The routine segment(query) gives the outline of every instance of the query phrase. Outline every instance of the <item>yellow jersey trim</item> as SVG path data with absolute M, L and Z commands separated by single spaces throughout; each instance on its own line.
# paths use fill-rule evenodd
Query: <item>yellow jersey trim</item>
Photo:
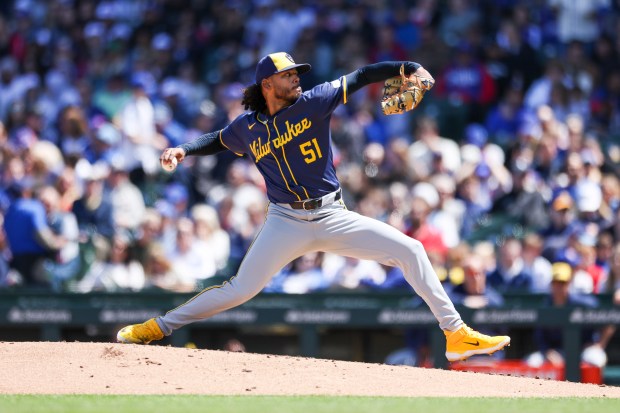
M 274 158 L 277 164 L 284 182 L 288 190 L 298 198 L 298 200 L 302 200 L 300 196 L 295 192 L 291 189 L 283 172 L 282 168 L 273 151 L 270 151 L 270 153 Z M 267 141 L 269 145 L 269 143 L 271 139 L 271 136 L 267 122 L 262 122 L 261 120 L 261 122 L 266 128 L 268 135 Z M 260 119 L 256 118 L 260 121 Z
M 285 145 L 282 145 L 281 150 L 282 148 L 283 158 L 284 160 L 290 173 L 293 180 L 296 185 L 299 185 L 287 160 L 285 150 Z M 306 188 L 300 185 L 302 188 L 306 196 L 306 200 L 310 198 Z M 280 135 L 277 126 L 276 121 L 276 117 L 274 117 L 273 123 L 277 133 Z
M 227 149 L 232 152 L 236 155 L 240 157 L 244 155 L 242 153 L 238 153 L 231 150 L 223 141 L 222 136 L 222 131 L 224 130 L 220 130 L 219 135 L 219 139 L 222 145 Z

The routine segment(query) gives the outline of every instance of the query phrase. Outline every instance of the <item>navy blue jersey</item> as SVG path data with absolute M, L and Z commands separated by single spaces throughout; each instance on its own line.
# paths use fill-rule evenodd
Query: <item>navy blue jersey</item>
M 331 144 L 330 119 L 332 113 L 340 103 L 346 103 L 347 97 L 346 76 L 337 80 L 318 85 L 302 94 L 296 102 L 271 116 L 255 112 L 244 113 L 220 132 L 220 140 L 223 145 L 240 156 L 246 154 L 252 158 L 265 179 L 268 197 L 271 202 L 284 203 L 320 197 L 338 189 L 339 185 L 334 165 Z

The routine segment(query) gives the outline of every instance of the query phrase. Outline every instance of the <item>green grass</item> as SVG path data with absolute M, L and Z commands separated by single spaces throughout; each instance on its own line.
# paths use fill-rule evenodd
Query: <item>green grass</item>
M 607 413 L 616 413 L 620 411 L 620 399 L 588 398 L 556 398 L 552 399 L 534 398 L 408 398 L 296 396 L 285 397 L 267 396 L 131 396 L 79 395 L 48 396 L 42 395 L 0 395 L 0 413 L 63 413 L 67 412 L 86 413 L 133 413 L 137 412 L 154 413 L 158 412 L 175 413 L 216 413 L 295 413 L 300 412 L 323 413 L 331 412 L 344 413 L 410 413 L 414 412 L 435 413 L 443 412 L 458 413 L 526 413 L 530 412 L 559 413 L 580 413 L 584 412 Z

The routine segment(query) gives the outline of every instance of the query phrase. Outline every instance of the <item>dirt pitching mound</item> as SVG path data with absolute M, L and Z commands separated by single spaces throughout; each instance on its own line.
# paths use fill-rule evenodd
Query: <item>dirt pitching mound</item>
M 607 397 L 620 398 L 620 387 L 605 386 L 440 370 L 306 358 L 154 346 L 144 346 L 103 343 L 53 342 L 0 342 L 0 394 L 193 394 L 226 395 L 316 395 L 477 397 L 482 396 L 515 397 Z

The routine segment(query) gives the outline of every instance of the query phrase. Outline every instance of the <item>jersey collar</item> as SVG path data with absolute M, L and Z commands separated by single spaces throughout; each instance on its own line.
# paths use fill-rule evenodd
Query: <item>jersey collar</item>
M 269 123 L 267 122 L 272 122 L 275 117 L 279 116 L 281 113 L 295 105 L 299 100 L 299 99 L 292 104 L 281 109 L 272 116 L 267 115 L 261 112 L 255 112 L 256 119 L 260 122 L 264 124 Z

